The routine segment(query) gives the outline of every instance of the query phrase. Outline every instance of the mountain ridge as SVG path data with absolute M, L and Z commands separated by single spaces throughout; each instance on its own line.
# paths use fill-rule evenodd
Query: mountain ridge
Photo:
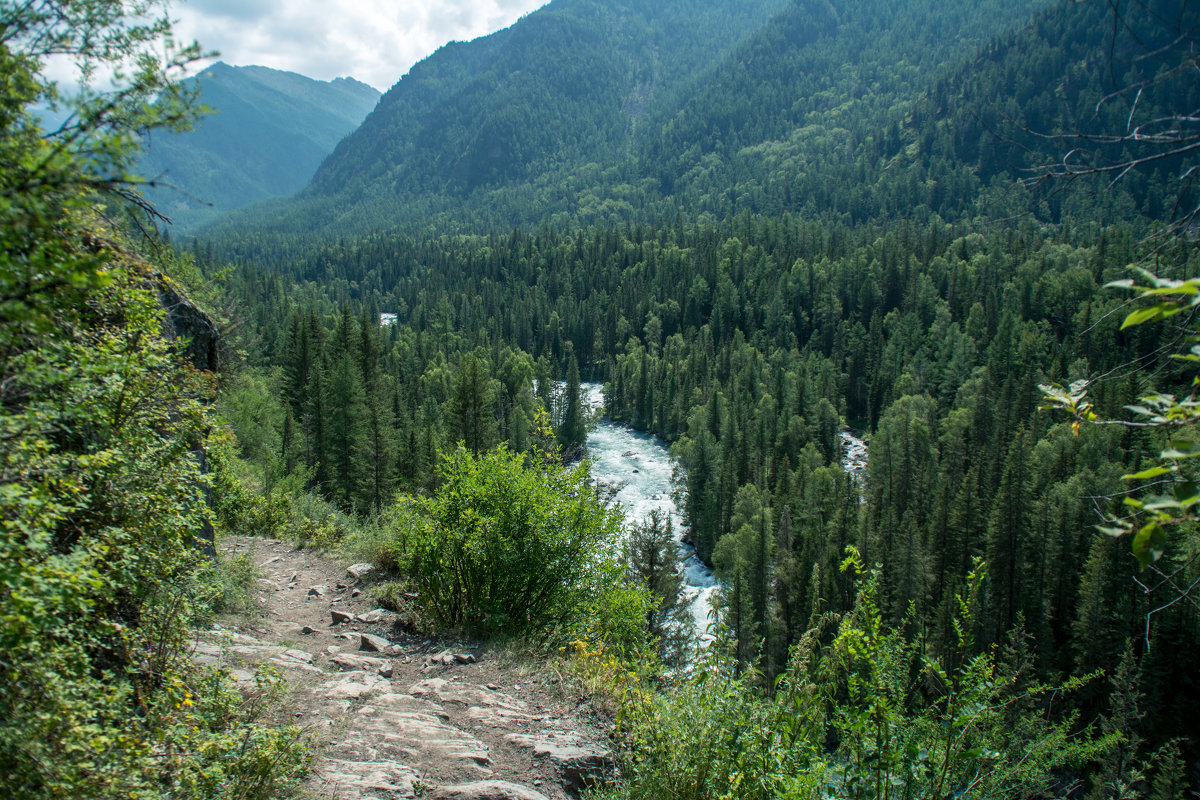
M 763 174 L 751 147 L 789 150 L 788 141 L 807 126 L 836 131 L 850 112 L 861 118 L 850 147 L 861 149 L 866 138 L 884 138 L 866 129 L 863 120 L 878 118 L 880 127 L 896 128 L 924 91 L 1003 32 L 1046 5 L 1045 0 L 1006 3 L 990 0 L 937 15 L 931 0 L 908 0 L 897 10 L 885 3 L 806 0 L 757 4 L 751 17 L 746 6 L 713 0 L 701 16 L 687 3 L 650 4 L 637 0 L 607 6 L 588 0 L 557 0 L 502 31 L 469 43 L 452 43 L 417 65 L 387 92 L 359 129 L 342 141 L 298 195 L 237 214 L 214 228 L 224 237 L 242 231 L 351 235 L 398 226 L 426 230 L 503 230 L 515 225 L 590 223 L 669 218 L 680 210 L 724 216 L 741 209 L 771 211 L 755 198 L 775 177 Z M 823 175 L 837 165 L 827 146 L 801 141 L 799 170 Z M 798 208 L 803 198 L 768 198 L 771 208 Z M 740 21 L 734 35 L 723 35 L 733 19 Z M 704 43 L 718 38 L 722 47 L 706 50 Z
M 332 153 L 296 201 L 314 219 L 337 219 L 339 225 L 360 230 L 390 225 L 398 199 L 413 211 L 408 216 L 479 193 L 532 184 L 550 175 L 563 176 L 593 164 L 604 170 L 621 164 L 632 143 L 632 129 L 653 104 L 708 70 L 786 3 L 781 0 L 711 0 L 702 9 L 681 0 L 657 3 L 632 0 L 614 4 L 585 0 L 560 0 L 531 13 L 509 28 L 467 43 L 452 42 L 417 64 L 383 96 L 376 111 Z M 288 202 L 262 209 L 251 218 L 267 219 Z
M 139 165 L 141 173 L 156 184 L 146 195 L 175 225 L 175 230 L 188 230 L 220 214 L 269 197 L 290 194 L 306 184 L 322 160 L 343 136 L 351 132 L 378 101 L 379 91 L 350 77 L 321 82 L 301 75 L 260 66 L 232 66 L 218 61 L 191 79 L 198 88 L 200 101 L 215 111 L 201 119 L 192 131 L 146 139 L 147 150 Z

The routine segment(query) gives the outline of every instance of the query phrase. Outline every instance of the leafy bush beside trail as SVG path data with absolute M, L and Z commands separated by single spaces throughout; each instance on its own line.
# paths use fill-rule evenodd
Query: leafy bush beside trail
M 280 797 L 294 782 L 308 761 L 296 730 L 264 721 L 261 703 L 247 704 L 226 675 L 193 667 L 187 657 L 189 630 L 198 610 L 196 582 L 204 560 L 198 547 L 208 515 L 196 451 L 205 448 L 211 426 L 212 377 L 193 368 L 164 333 L 160 290 L 181 296 L 164 276 L 176 266 L 163 253 L 148 255 L 122 235 L 114 219 L 134 197 L 125 170 L 139 131 L 159 125 L 179 126 L 190 116 L 162 60 L 170 23 L 154 18 L 157 2 L 36 2 L 0 4 L 0 380 L 0 779 L 5 797 L 113 800 Z M 29 108 L 62 100 L 54 83 L 41 74 L 42 60 L 53 51 L 87 68 L 132 64 L 113 93 L 87 89 L 69 106 L 75 115 L 58 133 L 43 134 Z
M 599 605 L 611 606 L 629 601 L 626 592 L 640 597 L 636 589 L 625 589 L 617 559 L 622 518 L 619 510 L 605 506 L 589 482 L 586 464 L 565 468 L 548 459 L 532 461 L 501 447 L 474 456 L 461 448 L 446 455 L 440 469 L 440 487 L 433 497 L 402 497 L 393 510 L 395 535 L 388 552 L 417 595 L 424 616 L 437 625 L 485 634 L 505 633 L 532 634 L 545 638 L 577 624 Z M 633 619 L 641 620 L 643 603 L 636 600 Z
M 839 620 L 831 614 L 818 620 L 794 650 L 769 699 L 754 689 L 758 675 L 738 672 L 737 663 L 716 648 L 694 674 L 665 691 L 633 680 L 626 671 L 609 671 L 608 686 L 620 700 L 618 716 L 629 744 L 623 785 L 593 793 L 592 798 L 701 800 L 710 797 L 867 800 L 967 798 L 1036 798 L 1070 790 L 1070 769 L 1118 748 L 1121 739 L 1080 725 L 1073 715 L 1058 715 L 1048 700 L 1087 682 L 1078 678 L 1061 687 L 1038 684 L 1029 674 L 1025 643 L 1017 637 L 1008 650 L 972 655 L 971 631 L 984 578 L 981 567 L 969 578 L 970 593 L 960 598 L 959 651 L 953 659 L 933 661 L 897 627 L 888 626 L 880 604 L 878 573 L 865 574 L 855 554 L 846 563 L 860 574 L 861 584 L 855 608 Z M 585 671 L 589 661 L 603 668 L 603 652 L 581 651 Z

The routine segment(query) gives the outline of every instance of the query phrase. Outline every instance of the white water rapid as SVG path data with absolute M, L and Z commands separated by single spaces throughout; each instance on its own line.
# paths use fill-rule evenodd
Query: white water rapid
M 685 580 L 685 587 L 696 629 L 705 645 L 713 640 L 708 631 L 713 594 L 719 585 L 711 570 L 700 561 L 693 548 L 680 540 L 683 533 L 682 520 L 674 501 L 676 464 L 664 442 L 653 435 L 638 432 L 628 427 L 601 420 L 589 431 L 587 439 L 588 458 L 592 461 L 592 477 L 604 486 L 620 487 L 615 499 L 624 509 L 628 526 L 643 521 L 654 509 L 670 517 L 677 539 Z M 865 476 L 868 451 L 867 443 L 847 429 L 840 431 L 843 468 L 860 487 Z M 597 383 L 582 383 L 581 391 L 590 411 L 595 413 L 603 408 L 602 386 Z
M 843 470 L 849 474 L 854 482 L 861 487 L 866 473 L 868 454 L 868 447 L 866 442 L 847 429 L 842 429 L 839 434 L 842 450 L 842 459 L 841 463 Z
M 589 431 L 587 439 L 588 458 L 592 461 L 592 475 L 600 484 L 620 488 L 615 498 L 625 510 L 627 524 L 634 524 L 645 520 L 652 510 L 657 510 L 670 517 L 677 540 L 682 536 L 683 526 L 673 498 L 675 488 L 674 477 L 675 464 L 665 443 L 653 436 L 610 422 L 600 421 Z M 694 548 L 679 541 L 679 549 L 685 580 L 685 590 L 695 625 L 703 643 L 711 641 L 711 636 L 706 633 L 710 620 L 712 594 L 717 589 L 717 582 L 712 573 L 695 555 Z M 590 410 L 594 412 L 603 407 L 602 386 L 596 383 L 585 383 L 580 386 Z

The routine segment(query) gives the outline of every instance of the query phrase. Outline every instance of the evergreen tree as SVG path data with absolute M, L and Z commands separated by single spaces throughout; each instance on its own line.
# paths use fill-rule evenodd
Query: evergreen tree
M 461 359 L 448 412 L 450 434 L 455 441 L 461 442 L 475 457 L 492 446 L 494 437 L 493 396 L 492 389 L 477 357 L 473 354 L 466 354 Z
M 363 481 L 359 494 L 366 506 L 379 511 L 390 499 L 398 471 L 397 438 L 393 408 L 387 393 L 377 380 L 375 394 L 369 395 L 366 399 L 358 448 L 358 462 L 356 471 Z
M 670 519 L 656 508 L 645 520 L 630 527 L 624 547 L 626 567 L 635 585 L 648 589 L 655 600 L 647 609 L 645 624 L 650 638 L 656 642 L 659 654 L 665 663 L 674 667 L 684 666 L 690 654 L 693 624 L 683 592 L 684 578 Z
M 774 533 L 769 509 L 764 502 L 764 498 L 753 485 L 747 485 L 738 490 L 731 522 L 732 532 L 719 539 L 713 554 L 713 562 L 717 575 L 725 582 L 722 592 L 726 606 L 726 621 L 734 638 L 737 658 L 745 664 L 754 664 L 763 653 L 764 638 L 769 636 L 770 629 L 769 606 Z M 767 640 L 765 648 L 769 650 L 771 644 Z
M 583 399 L 581 395 L 580 378 L 577 360 L 572 350 L 569 356 L 567 378 L 562 398 L 561 422 L 558 431 L 558 439 L 568 457 L 573 453 L 581 452 L 585 446 L 587 433 L 584 415 Z
M 365 447 L 364 440 L 367 406 L 358 365 L 352 353 L 346 352 L 336 359 L 329 374 L 325 389 L 326 399 L 328 455 L 329 464 L 327 474 L 331 482 L 327 490 L 348 508 L 362 499 L 361 488 L 374 485 L 364 474 L 365 463 L 362 454 Z M 376 429 L 382 437 L 382 427 L 377 425 Z

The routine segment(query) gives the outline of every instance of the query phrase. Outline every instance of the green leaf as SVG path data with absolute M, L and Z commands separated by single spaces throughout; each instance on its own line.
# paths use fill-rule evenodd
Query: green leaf
M 1146 480 L 1158 477 L 1174 472 L 1174 468 L 1158 466 L 1136 473 L 1123 475 L 1121 480 Z
M 1067 392 L 1061 387 L 1055 385 L 1041 384 L 1039 388 L 1043 395 L 1049 399 L 1065 404 L 1070 404 L 1070 398 Z
M 1142 267 L 1130 264 L 1128 268 L 1133 271 L 1139 274 L 1151 284 L 1156 287 L 1163 285 L 1161 280 L 1157 275 Z
M 1131 549 L 1143 570 L 1160 558 L 1165 550 L 1166 535 L 1157 521 L 1152 521 L 1141 528 L 1134 538 Z
M 1178 510 L 1182 508 L 1181 504 L 1173 497 L 1165 495 L 1156 495 L 1145 503 L 1145 509 L 1153 511 L 1172 510 Z
M 1195 295 L 1199 291 L 1195 285 L 1184 283 L 1179 283 L 1171 282 L 1176 285 L 1162 287 L 1157 289 L 1147 290 L 1142 293 L 1146 296 L 1154 296 L 1177 295 L 1183 294 L 1188 295 Z
M 1196 443 L 1188 440 L 1176 439 L 1168 442 L 1167 448 L 1162 451 L 1161 456 L 1163 458 L 1185 459 L 1194 457 L 1200 453 L 1197 449 Z
M 1175 485 L 1174 490 L 1174 497 L 1185 510 L 1200 502 L 1200 490 L 1195 482 L 1191 481 L 1182 481 Z
M 1121 326 L 1121 330 L 1148 322 L 1162 318 L 1167 311 L 1171 309 L 1170 304 L 1160 303 L 1155 305 L 1132 312 L 1127 316 Z

